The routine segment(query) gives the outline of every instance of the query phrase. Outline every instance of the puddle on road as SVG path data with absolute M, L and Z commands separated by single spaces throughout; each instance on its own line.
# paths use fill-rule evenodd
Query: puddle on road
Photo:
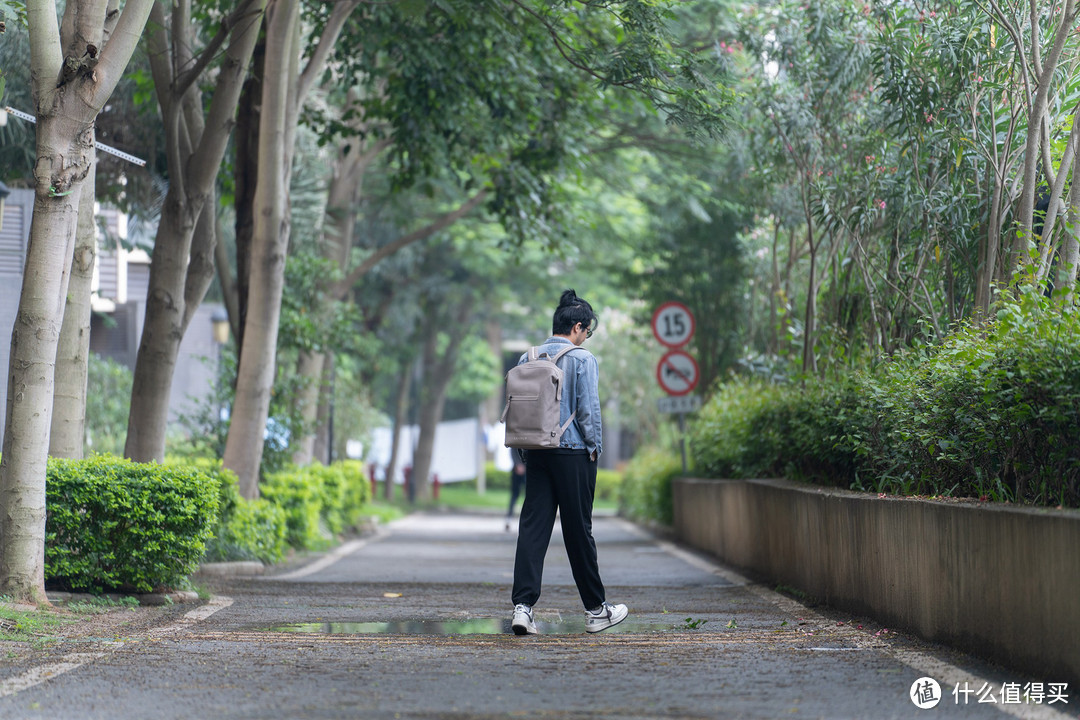
M 421 620 L 378 622 L 336 622 L 290 623 L 263 629 L 265 631 L 278 632 L 338 634 L 446 635 L 512 634 L 510 618 L 475 618 L 467 620 Z M 585 634 L 585 619 L 549 621 L 538 619 L 536 623 L 540 634 Z M 626 621 L 606 630 L 603 634 L 666 631 L 681 629 L 671 624 Z

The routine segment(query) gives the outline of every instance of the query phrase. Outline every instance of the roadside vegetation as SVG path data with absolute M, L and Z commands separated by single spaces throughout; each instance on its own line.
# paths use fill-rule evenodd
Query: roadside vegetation
M 1018 302 L 1002 300 L 992 321 L 960 328 L 939 345 L 913 347 L 862 371 L 842 373 L 811 383 L 772 384 L 746 378 L 725 384 L 699 415 L 693 427 L 691 443 L 698 470 L 706 476 L 736 478 L 783 477 L 887 494 L 969 498 L 1055 507 L 1080 507 L 1080 461 L 1074 441 L 1080 431 L 1080 322 L 1075 313 L 1062 314 L 1049 299 L 1028 292 Z
M 292 551 L 323 550 L 365 523 L 369 516 L 370 484 L 359 463 L 349 461 L 280 470 L 268 479 L 262 499 L 246 500 L 239 493 L 237 477 L 214 459 L 171 460 L 165 464 L 137 463 L 106 454 L 79 460 L 50 459 L 47 484 L 46 589 L 100 594 L 109 592 L 144 593 L 188 587 L 188 578 L 201 562 L 247 560 L 273 564 Z
M 742 267 L 735 279 L 737 307 L 727 313 L 728 345 L 736 347 L 712 383 L 699 388 L 706 403 L 690 422 L 692 474 L 720 478 L 780 477 L 892 495 L 959 498 L 1073 508 L 1080 506 L 1080 457 L 1075 451 L 1080 421 L 1076 282 L 1080 256 L 1080 167 L 1077 163 L 1080 40 L 1075 6 L 966 2 L 869 3 L 837 1 L 747 4 L 731 15 L 722 47 L 740 94 L 743 127 L 726 158 L 742 172 L 728 187 Z M 694 226 L 711 224 L 692 215 L 677 226 L 679 238 L 695 238 Z M 684 277 L 696 278 L 695 254 L 682 252 Z M 645 482 L 652 494 L 663 491 L 663 470 Z M 669 296 L 701 309 L 691 294 L 674 290 Z M 660 444 L 672 463 L 679 450 L 670 442 Z M 688 350 L 716 357 L 695 339 Z M 644 453 L 634 462 L 657 463 Z

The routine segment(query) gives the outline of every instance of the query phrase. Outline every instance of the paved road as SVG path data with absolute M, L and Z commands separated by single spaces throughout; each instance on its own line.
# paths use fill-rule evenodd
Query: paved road
M 1013 684 L 1054 681 L 981 664 L 961 654 L 922 644 L 863 620 L 808 608 L 614 518 L 596 518 L 595 534 L 610 601 L 628 603 L 632 615 L 623 625 L 596 635 L 584 634 L 582 613 L 558 533 L 549 552 L 544 593 L 536 608 L 542 635 L 522 638 L 508 633 L 514 536 L 493 516 L 416 514 L 313 562 L 264 578 L 210 582 L 215 599 L 183 616 L 179 610 L 150 632 L 91 643 L 43 668 L 20 668 L 0 683 L 0 718 L 64 720 L 306 718 L 785 718 L 1076 718 L 1080 713 L 1075 696 L 1066 704 L 1010 702 Z M 938 680 L 943 697 L 935 709 L 919 710 L 908 696 L 913 684 L 924 675 Z M 978 702 L 988 698 L 984 684 L 998 703 Z

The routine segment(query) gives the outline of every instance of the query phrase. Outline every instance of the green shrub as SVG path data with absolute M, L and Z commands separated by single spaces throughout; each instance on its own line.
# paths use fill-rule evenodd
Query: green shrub
M 300 549 L 321 549 L 329 546 L 331 538 L 329 531 L 322 523 L 324 490 L 321 473 L 306 473 L 294 468 L 288 468 L 268 475 L 260 485 L 261 496 L 284 511 L 286 522 L 286 540 L 290 546 Z
M 49 459 L 45 494 L 47 506 L 45 562 L 46 581 L 51 587 L 99 592 L 108 589 L 145 592 L 174 586 L 197 568 L 218 514 L 218 489 L 213 478 L 195 468 L 136 463 L 103 454 L 84 460 Z
M 597 477 L 595 493 L 596 500 L 617 501 L 619 497 L 623 480 L 622 473 L 615 470 L 601 468 L 597 470 Z
M 1036 292 L 1000 302 L 990 323 L 960 328 L 938 346 L 908 349 L 871 370 L 836 378 L 809 380 L 803 385 L 772 385 L 742 380 L 729 382 L 704 406 L 691 426 L 690 445 L 697 472 L 708 476 L 740 478 L 779 476 L 893 494 L 961 496 L 1046 505 L 1080 506 L 1080 456 L 1074 439 L 1080 435 L 1080 314 L 1063 311 Z
M 339 461 L 327 466 L 315 463 L 296 471 L 303 477 L 309 478 L 314 486 L 320 488 L 321 512 L 322 519 L 330 533 L 336 535 L 355 528 L 363 518 L 363 508 L 370 500 L 370 483 L 364 472 L 363 464 L 358 461 Z
M 671 525 L 673 520 L 671 480 L 682 473 L 682 462 L 678 455 L 656 448 L 644 448 L 636 453 L 624 471 L 620 500 L 619 514 L 635 520 L 653 522 L 665 525 Z
M 965 327 L 954 333 L 938 348 L 905 354 L 888 363 L 884 371 L 864 384 L 875 413 L 872 427 L 866 438 L 866 454 L 872 459 L 879 487 L 923 494 L 952 494 L 1040 504 L 1080 506 L 1080 458 L 1074 441 L 1080 431 L 1080 322 L 1075 313 L 1062 312 L 1041 296 L 1030 294 L 998 303 L 994 320 L 983 327 Z
M 314 463 L 299 469 L 293 470 L 302 478 L 311 483 L 313 487 L 318 488 L 320 504 L 320 514 L 322 522 L 331 535 L 339 535 L 345 527 L 346 523 L 344 512 L 346 501 L 347 486 L 346 479 L 340 465 L 334 465 L 326 466 L 318 463 Z
M 268 475 L 259 487 L 263 497 L 283 510 L 286 520 L 288 544 L 299 549 L 321 549 L 329 545 L 332 537 L 357 527 L 364 517 L 365 507 L 371 500 L 370 482 L 364 472 L 363 464 L 357 461 L 340 461 L 328 466 L 314 464 L 301 468 L 292 466 Z
M 183 460 L 181 464 L 190 464 L 216 479 L 219 495 L 219 512 L 213 535 L 207 543 L 205 559 L 212 562 L 246 560 L 257 560 L 271 565 L 281 560 L 284 554 L 286 534 L 286 520 L 284 510 L 263 498 L 248 500 L 240 495 L 237 476 L 233 472 L 223 467 L 221 461 L 207 458 Z M 167 462 L 171 464 L 175 461 L 167 457 Z
M 724 385 L 699 413 L 690 427 L 689 444 L 696 472 L 707 476 L 736 478 L 785 477 L 847 487 L 858 475 L 861 463 L 853 439 L 868 420 L 860 400 L 859 387 L 851 377 L 803 384 L 774 385 L 757 380 L 734 380 Z
M 347 460 L 334 463 L 340 470 L 345 484 L 344 501 L 342 512 L 346 530 L 358 528 L 360 524 L 367 516 L 367 506 L 372 500 L 371 481 L 365 471 L 364 463 L 357 460 Z
M 791 392 L 786 386 L 737 379 L 721 386 L 689 425 L 688 445 L 697 472 L 712 477 L 740 478 L 769 475 L 775 463 L 777 430 L 765 426 L 760 420 L 767 409 L 780 404 L 785 392 Z
M 285 511 L 265 499 L 246 500 L 241 498 L 230 514 L 220 522 L 215 535 L 208 546 L 207 561 L 256 560 L 268 565 L 282 560 L 286 546 L 287 530 Z

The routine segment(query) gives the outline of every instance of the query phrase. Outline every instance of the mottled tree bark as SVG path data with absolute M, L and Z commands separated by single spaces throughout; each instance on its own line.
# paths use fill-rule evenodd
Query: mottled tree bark
M 12 332 L 5 428 L 0 465 L 0 594 L 44 605 L 48 602 L 44 591 L 45 483 L 55 386 L 55 364 L 72 264 L 82 191 L 94 163 L 94 122 L 129 62 L 151 9 L 152 0 L 128 0 L 120 16 L 108 16 L 117 9 L 106 0 L 68 0 L 61 30 L 53 1 L 29 0 L 27 4 L 36 127 L 35 201 L 19 306 Z M 106 38 L 106 24 L 116 22 L 114 34 Z

